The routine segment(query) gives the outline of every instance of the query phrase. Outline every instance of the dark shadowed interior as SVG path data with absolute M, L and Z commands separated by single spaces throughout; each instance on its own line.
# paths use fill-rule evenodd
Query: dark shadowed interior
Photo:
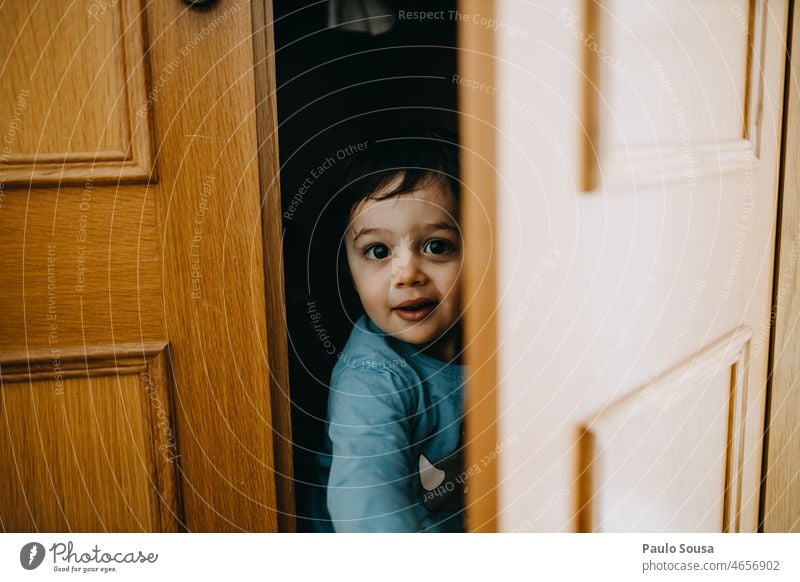
M 456 23 L 449 13 L 456 10 L 454 0 L 384 2 L 394 15 L 391 29 L 378 35 L 350 30 L 344 22 L 329 28 L 330 2 L 274 1 L 277 91 L 287 309 L 298 532 L 308 530 L 303 511 L 313 478 L 313 455 L 321 447 L 330 375 L 360 310 L 357 298 L 337 286 L 337 270 L 325 232 L 326 206 L 332 195 L 336 165 L 375 131 L 424 125 L 432 125 L 455 130 L 456 126 Z M 408 18 L 407 13 L 418 11 L 443 11 L 444 18 L 431 19 Z

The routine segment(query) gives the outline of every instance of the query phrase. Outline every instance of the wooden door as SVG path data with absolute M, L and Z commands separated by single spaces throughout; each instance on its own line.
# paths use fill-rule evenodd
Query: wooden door
M 460 70 L 467 189 L 474 192 L 465 207 L 466 242 L 479 241 L 468 257 L 469 361 L 473 369 L 468 398 L 469 463 L 478 467 L 470 486 L 470 527 L 475 530 L 539 531 L 753 531 L 757 529 L 765 410 L 788 1 L 689 1 L 575 0 L 557 6 L 515 2 L 462 2 L 462 13 L 482 15 L 460 24 L 465 41 Z
M 270 95 L 268 4 L 226 0 L 200 10 L 178 0 L 78 0 L 66 3 L 13 0 L 0 6 L 4 42 L 0 48 L 0 131 L 4 132 L 0 168 L 0 379 L 0 531 L 272 531 L 291 528 L 291 493 L 286 372 L 279 246 L 271 247 L 280 230 L 276 175 L 268 163 L 276 154 L 274 136 L 259 144 L 256 124 L 266 136 L 275 103 L 255 97 Z

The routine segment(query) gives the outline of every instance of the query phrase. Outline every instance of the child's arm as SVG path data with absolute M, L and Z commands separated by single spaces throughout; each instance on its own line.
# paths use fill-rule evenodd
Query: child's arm
M 327 495 L 328 507 L 336 532 L 416 532 L 421 528 L 412 486 L 415 473 L 410 442 L 412 416 L 414 408 L 410 404 L 410 390 L 394 372 L 385 368 L 347 368 L 332 389 L 329 401 L 330 436 L 332 443 L 332 460 Z

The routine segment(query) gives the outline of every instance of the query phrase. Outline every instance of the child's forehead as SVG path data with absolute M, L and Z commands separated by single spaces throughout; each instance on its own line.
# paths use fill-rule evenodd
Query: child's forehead
M 454 196 L 441 188 L 431 189 L 427 188 L 381 200 L 366 199 L 354 208 L 351 220 L 351 233 L 371 228 L 402 232 L 419 230 L 432 224 L 449 224 L 456 227 L 458 223 L 458 206 Z

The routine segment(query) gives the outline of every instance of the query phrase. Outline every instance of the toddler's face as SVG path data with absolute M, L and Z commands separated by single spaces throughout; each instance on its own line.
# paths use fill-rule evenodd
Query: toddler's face
M 455 197 L 435 180 L 417 191 L 384 200 L 364 200 L 354 208 L 346 235 L 346 249 L 349 266 L 358 295 L 370 319 L 385 332 L 411 344 L 422 347 L 452 331 L 460 316 L 460 278 L 462 270 L 462 243 L 457 221 L 458 209 Z M 452 357 L 448 346 L 440 346 L 431 354 L 444 360 Z

